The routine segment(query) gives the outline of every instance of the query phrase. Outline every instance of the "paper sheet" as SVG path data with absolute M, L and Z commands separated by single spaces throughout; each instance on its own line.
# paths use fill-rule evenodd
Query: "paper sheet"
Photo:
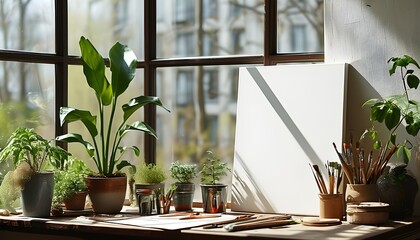
M 161 217 L 161 215 L 144 216 L 127 219 L 107 221 L 107 222 L 112 223 L 122 224 L 142 227 L 163 229 L 168 230 L 175 230 L 191 228 L 225 221 L 233 220 L 238 216 L 234 215 L 229 215 L 223 214 L 219 217 L 211 218 L 203 218 L 195 219 L 181 220 L 179 219 L 186 216 Z

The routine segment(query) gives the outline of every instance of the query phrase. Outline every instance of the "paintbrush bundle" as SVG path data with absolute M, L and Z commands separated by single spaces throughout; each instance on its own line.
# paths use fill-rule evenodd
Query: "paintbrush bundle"
M 325 165 L 328 175 L 327 181 L 325 181 L 320 170 L 318 165 L 314 164 L 309 164 L 310 166 L 315 179 L 316 183 L 321 194 L 335 194 L 339 193 L 339 187 L 341 183 L 343 174 L 342 171 L 342 167 L 340 163 L 336 162 L 327 162 Z
M 361 149 L 358 142 L 354 148 L 351 142 L 349 143 L 343 143 L 343 151 L 341 154 L 338 150 L 334 142 L 333 145 L 338 156 L 342 166 L 345 174 L 350 184 L 367 184 L 376 183 L 377 180 L 383 172 L 389 160 L 394 153 L 397 149 L 396 145 L 391 148 L 386 147 L 379 149 L 379 153 L 377 156 L 373 156 L 373 151 L 370 151 L 367 155 L 362 147 Z

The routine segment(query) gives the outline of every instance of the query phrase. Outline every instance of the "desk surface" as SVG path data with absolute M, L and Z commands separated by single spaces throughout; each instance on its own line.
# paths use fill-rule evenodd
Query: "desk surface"
M 402 221 L 390 221 L 386 224 L 382 226 L 356 225 L 344 222 L 340 225 L 323 227 L 313 227 L 300 224 L 289 225 L 277 228 L 265 228 L 235 232 L 228 232 L 221 228 L 213 229 L 204 229 L 201 227 L 179 230 L 165 230 L 150 228 L 145 228 L 99 221 L 81 221 L 80 218 L 72 217 L 52 217 L 47 219 L 35 218 L 28 218 L 19 216 L 0 216 L 0 235 L 10 237 L 5 239 L 18 239 L 30 237 L 35 240 L 37 235 L 39 239 L 57 239 L 59 235 L 63 239 L 115 239 L 118 237 L 126 239 L 196 239 L 204 240 L 209 239 L 215 240 L 222 239 L 254 239 L 258 240 L 277 239 L 386 239 L 416 239 L 420 238 L 420 218 L 416 217 Z

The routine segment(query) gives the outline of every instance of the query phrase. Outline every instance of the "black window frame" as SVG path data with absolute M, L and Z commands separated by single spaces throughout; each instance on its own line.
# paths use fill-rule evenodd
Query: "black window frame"
M 277 53 L 277 0 L 264 0 L 265 7 L 264 26 L 264 50 L 262 55 L 253 55 L 193 57 L 172 59 L 173 58 L 157 58 L 156 49 L 156 30 L 157 20 L 156 11 L 157 9 L 156 4 L 157 0 L 144 0 L 144 59 L 137 62 L 137 68 L 144 68 L 144 95 L 149 95 L 156 96 L 156 72 L 158 68 L 172 67 L 226 65 L 256 65 L 254 64 L 272 65 L 283 63 L 312 62 L 324 62 L 324 52 L 314 53 Z M 83 65 L 79 56 L 68 55 L 68 0 L 55 0 L 55 53 L 41 53 L 16 50 L 0 49 L 0 60 L 27 63 L 34 63 L 53 64 L 55 67 L 55 112 L 58 113 L 60 106 L 68 106 L 68 67 L 71 65 Z M 152 163 L 156 162 L 156 140 L 145 133 L 145 139 L 144 152 L 146 162 Z M 145 122 L 156 129 L 156 107 L 151 105 L 147 105 L 144 110 Z M 55 136 L 61 135 L 67 132 L 67 126 L 60 126 L 59 116 L 56 113 L 55 120 Z M 59 143 L 62 147 L 67 148 L 66 143 Z

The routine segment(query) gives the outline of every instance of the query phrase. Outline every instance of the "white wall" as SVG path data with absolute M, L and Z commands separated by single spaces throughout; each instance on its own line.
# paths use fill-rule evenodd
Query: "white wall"
M 402 87 L 395 77 L 391 78 L 388 73 L 389 66 L 386 61 L 391 57 L 407 54 L 420 61 L 420 28 L 418 24 L 419 19 L 418 14 L 420 10 L 420 1 L 416 0 L 325 0 L 325 61 L 329 63 L 334 62 L 346 62 L 350 64 L 348 71 L 348 86 L 347 137 L 352 133 L 353 139 L 358 138 L 363 130 L 369 126 L 369 109 L 361 108 L 363 102 L 373 97 L 384 96 L 392 94 L 401 94 Z M 409 170 L 420 181 L 420 157 L 415 157 L 416 152 L 412 151 L 413 157 L 409 164 Z M 420 215 L 420 194 L 417 194 L 415 214 Z M 420 100 L 420 93 L 414 97 Z M 416 139 L 411 138 L 412 143 L 416 143 Z M 403 136 L 403 132 L 398 135 Z

